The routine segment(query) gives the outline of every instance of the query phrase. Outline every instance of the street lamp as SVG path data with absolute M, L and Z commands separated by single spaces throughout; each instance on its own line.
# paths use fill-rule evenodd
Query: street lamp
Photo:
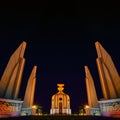
M 84 107 L 85 109 L 90 108 L 88 105 L 84 105 Z
M 38 106 L 37 105 L 33 105 L 32 108 L 32 115 L 36 115 L 36 113 Z
M 84 105 L 84 108 L 86 115 L 90 115 L 90 111 L 88 110 L 90 110 L 90 106 L 88 105 Z
M 37 105 L 33 105 L 32 108 L 32 115 L 42 115 L 42 106 Z

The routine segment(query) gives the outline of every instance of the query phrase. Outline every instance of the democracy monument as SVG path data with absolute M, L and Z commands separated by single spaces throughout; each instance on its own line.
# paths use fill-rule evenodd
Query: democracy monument
M 70 99 L 69 95 L 68 95 L 63 92 L 64 88 L 63 89 L 64 84 L 57 84 L 58 88 L 58 93 L 56 93 L 56 94 L 52 96 L 51 105 L 50 114 L 59 114 L 70 115 L 71 114 L 70 103 Z
M 24 98 L 22 101 L 18 96 L 21 84 L 22 78 L 25 63 L 24 52 L 25 54 L 26 43 L 24 40 L 21 44 L 15 51 L 11 56 L 6 67 L 0 80 L 0 118 L 2 117 L 17 116 L 25 116 L 36 115 L 35 111 L 32 107 L 34 102 L 34 97 L 36 82 L 36 76 L 37 66 L 34 66 L 28 80 L 25 92 Z M 94 43 L 96 44 L 95 45 L 98 57 L 96 58 L 96 62 L 100 80 L 103 96 L 104 98 L 98 100 L 96 91 L 93 78 L 87 65 L 84 66 L 85 70 L 85 79 L 87 92 L 88 104 L 89 107 L 85 108 L 85 115 L 96 116 L 106 116 L 111 117 L 120 118 L 120 77 L 116 69 L 112 59 L 111 57 L 98 41 Z M 58 93 L 52 95 L 51 102 L 50 115 L 70 115 L 72 114 L 70 106 L 70 96 L 63 92 L 64 88 L 64 84 L 59 83 L 58 85 L 57 83 L 58 89 Z M 78 114 L 79 116 L 82 114 Z

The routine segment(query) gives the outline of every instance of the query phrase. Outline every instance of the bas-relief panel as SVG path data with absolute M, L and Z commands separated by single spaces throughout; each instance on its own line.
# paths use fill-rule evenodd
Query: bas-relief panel
M 8 102 L 10 101 L 6 102 L 8 101 L 0 101 L 0 114 L 13 114 L 13 112 L 20 112 L 21 110 L 22 103 Z

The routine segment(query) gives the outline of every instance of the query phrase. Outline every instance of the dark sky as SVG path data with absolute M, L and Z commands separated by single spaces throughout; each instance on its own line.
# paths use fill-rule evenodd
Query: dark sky
M 119 8 L 109 7 L 110 8 L 100 7 L 87 7 L 78 2 L 70 3 L 66 3 L 58 2 L 54 3 L 45 1 L 43 2 L 35 3 L 24 3 L 21 5 L 18 3 L 15 4 L 17 5 L 5 4 L 1 7 L 0 14 L 0 76 L 2 76 L 4 70 L 9 58 L 16 48 L 21 44 L 23 40 L 27 42 L 27 47 L 25 52 L 25 56 L 26 60 L 20 92 L 19 98 L 20 96 L 23 100 L 25 89 L 29 75 L 34 65 L 37 65 L 37 79 L 35 95 L 35 104 L 38 104 L 42 106 L 44 111 L 49 113 L 51 105 L 51 96 L 57 92 L 57 83 L 65 83 L 65 92 L 70 95 L 71 101 L 71 108 L 73 112 L 78 112 L 78 106 L 83 104 L 87 104 L 87 99 L 85 81 L 85 77 L 84 66 L 87 64 L 93 76 L 98 96 L 98 99 L 102 98 L 101 88 L 100 86 L 96 63 L 97 54 L 96 53 L 95 44 L 94 46 L 95 41 L 99 41 L 112 57 L 119 74 L 120 68 L 119 62 L 120 60 L 120 43 L 119 45 L 120 37 L 120 21 Z

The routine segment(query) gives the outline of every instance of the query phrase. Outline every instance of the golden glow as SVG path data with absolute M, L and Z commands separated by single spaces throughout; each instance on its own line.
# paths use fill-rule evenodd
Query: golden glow
M 90 106 L 86 105 L 85 106 L 84 108 L 86 109 L 91 107 Z
M 33 109 L 37 109 L 37 105 L 33 105 L 32 108 Z

